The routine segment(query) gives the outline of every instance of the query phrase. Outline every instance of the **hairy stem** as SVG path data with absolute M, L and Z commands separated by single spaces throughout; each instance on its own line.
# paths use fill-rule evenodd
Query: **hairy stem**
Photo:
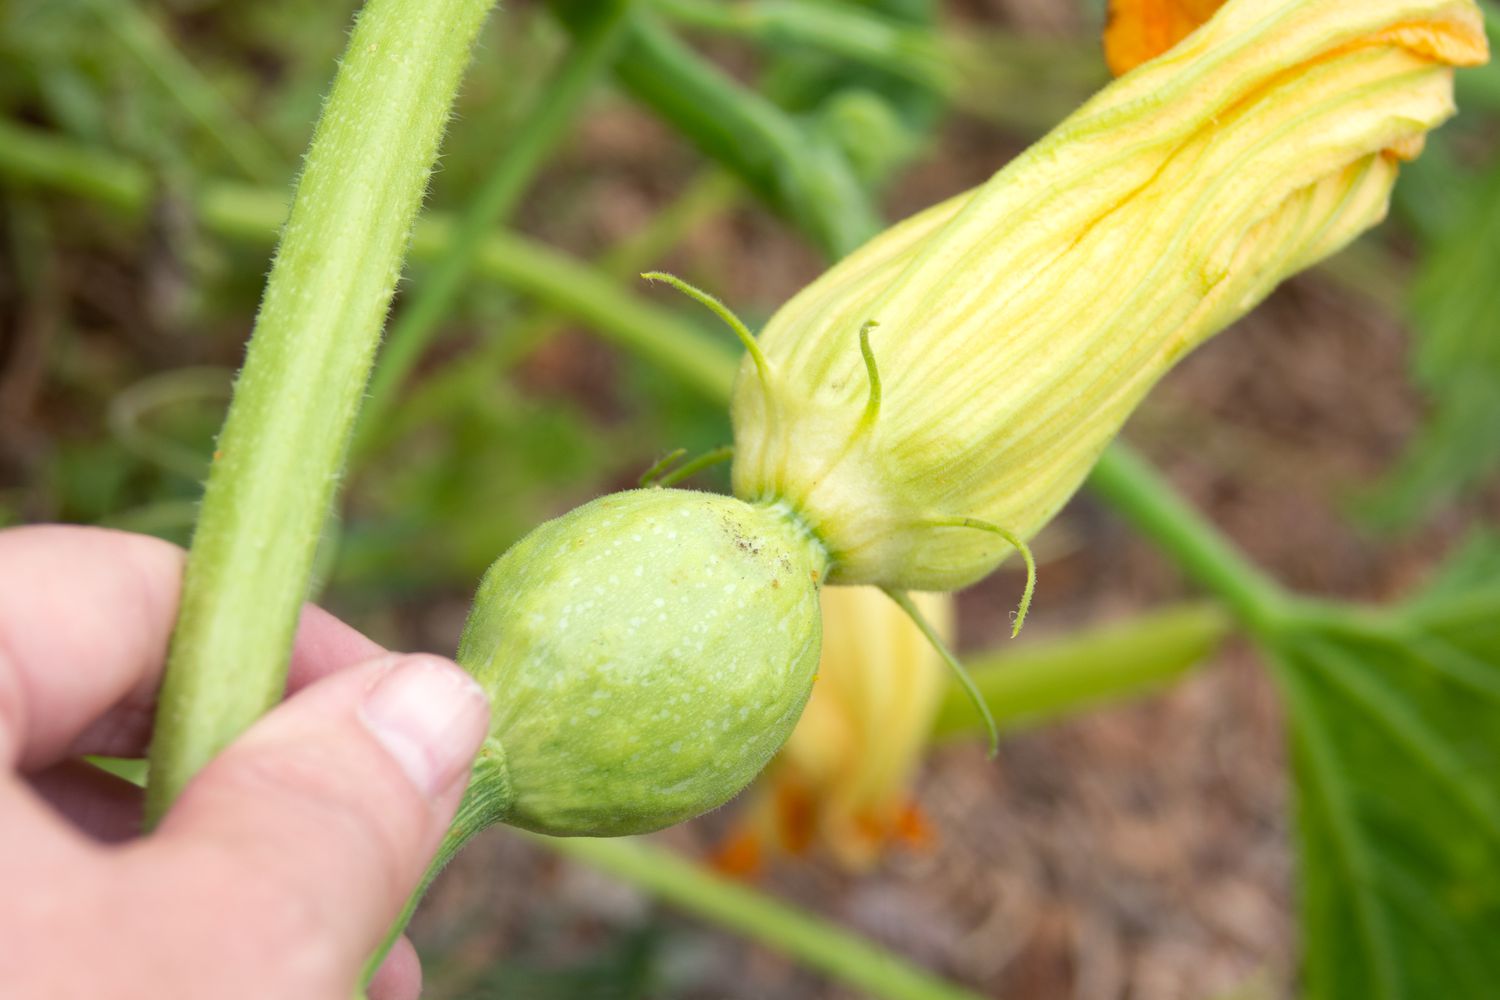
M 341 469 L 357 407 L 450 106 L 490 0 L 370 0 L 360 16 L 314 135 L 217 449 L 187 566 L 182 601 L 157 715 L 147 796 L 147 822 L 156 822 L 196 771 L 278 700 L 284 688 L 287 659 L 322 525 Z
M 619 43 L 628 0 L 598 0 L 560 69 L 541 91 L 541 100 L 527 115 L 455 227 L 450 242 L 393 323 L 371 381 L 351 458 L 356 465 L 368 454 L 400 388 L 454 302 L 473 268 L 473 260 L 487 231 L 508 219 L 520 198 L 574 120 L 601 74 L 608 69 Z

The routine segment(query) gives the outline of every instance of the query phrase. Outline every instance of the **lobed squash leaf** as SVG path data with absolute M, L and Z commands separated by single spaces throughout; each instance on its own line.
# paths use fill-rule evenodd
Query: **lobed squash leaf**
M 1289 711 L 1298 791 L 1305 996 L 1328 1000 L 1466 1000 L 1493 997 L 1500 974 L 1500 795 L 1500 572 L 1500 548 L 1490 538 L 1470 547 L 1429 593 L 1378 622 L 1337 615 L 1281 633 L 1272 645 Z
M 1500 162 L 1491 163 L 1487 174 L 1468 175 L 1456 169 L 1433 169 L 1431 178 L 1415 172 L 1432 196 L 1427 201 L 1437 216 L 1411 292 L 1410 311 L 1414 332 L 1413 375 L 1430 402 L 1425 424 L 1408 444 L 1403 457 L 1368 499 L 1368 511 L 1379 526 L 1409 525 L 1434 508 L 1464 496 L 1500 469 L 1500 302 L 1494 283 L 1500 275 Z

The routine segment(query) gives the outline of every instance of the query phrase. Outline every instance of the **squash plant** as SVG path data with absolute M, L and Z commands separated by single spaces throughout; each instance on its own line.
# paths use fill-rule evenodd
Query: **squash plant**
M 1283 278 L 1330 255 L 1383 217 L 1399 168 L 1452 111 L 1452 68 L 1485 60 L 1485 13 L 1471 0 L 1236 0 L 1155 42 L 1119 38 L 1147 5 L 1118 4 L 1110 65 L 1126 72 L 990 181 L 882 232 L 868 189 L 888 168 L 721 75 L 675 39 L 661 17 L 752 36 L 768 31 L 943 89 L 941 64 L 922 58 L 925 29 L 856 5 L 660 3 L 554 2 L 557 19 L 577 38 L 565 64 L 460 224 L 416 220 L 449 110 L 489 4 L 475 0 L 371 0 L 361 12 L 306 157 L 198 516 L 146 787 L 157 817 L 195 771 L 280 696 L 289 644 L 346 455 L 373 455 L 379 431 L 354 428 L 407 245 L 440 261 L 395 327 L 372 392 L 381 414 L 470 271 L 487 273 L 575 315 L 734 414 L 733 498 L 652 486 L 599 499 L 538 528 L 499 558 L 481 585 L 458 656 L 495 697 L 495 722 L 459 819 L 433 870 L 485 823 L 502 821 L 547 834 L 606 836 L 656 829 L 721 804 L 749 781 L 792 730 L 818 661 L 820 587 L 870 583 L 908 612 L 958 673 L 975 714 L 994 733 L 1007 704 L 984 674 L 972 682 L 924 620 L 907 591 L 962 588 L 1020 552 L 1085 479 L 1214 595 L 1265 653 L 1290 711 L 1299 782 L 1306 990 L 1310 996 L 1479 996 L 1500 974 L 1487 940 L 1500 925 L 1500 794 L 1495 784 L 1500 612 L 1493 552 L 1479 543 L 1421 596 L 1379 612 L 1296 596 L 1255 568 L 1132 453 L 1110 443 L 1135 404 L 1178 358 L 1256 304 Z M 745 356 L 568 259 L 489 228 L 508 214 L 596 77 L 605 70 L 838 260 L 754 335 L 718 299 L 662 274 L 733 327 Z M 146 195 L 131 165 L 73 152 L 7 125 L 5 167 L 139 210 Z M 720 888 L 603 843 L 565 848 L 625 872 L 733 923 Z M 849 942 L 812 934 L 794 948 L 830 971 L 888 996 L 941 995 L 945 987 L 919 975 L 859 973 Z M 280 210 L 259 190 L 228 186 L 198 193 L 206 224 L 230 235 L 267 237 Z M 1111 682 L 1081 672 L 1062 702 L 1086 702 Z

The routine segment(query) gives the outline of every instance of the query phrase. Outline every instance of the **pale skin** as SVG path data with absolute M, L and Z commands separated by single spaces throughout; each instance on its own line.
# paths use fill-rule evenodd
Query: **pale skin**
M 149 741 L 154 703 L 177 603 L 184 555 L 174 546 L 142 536 L 77 527 L 26 527 L 0 532 L 0 940 L 0 981 L 7 995 L 34 997 L 350 999 L 362 967 L 413 890 L 458 805 L 469 766 L 487 727 L 489 709 L 481 691 L 456 665 L 435 656 L 392 654 L 317 607 L 306 607 L 297 632 L 287 698 L 198 775 L 152 835 L 140 835 L 140 790 L 78 761 L 82 754 L 142 757 Z M 421 969 L 409 942 L 402 938 L 367 991 L 371 1000 L 411 1000 L 420 994 Z

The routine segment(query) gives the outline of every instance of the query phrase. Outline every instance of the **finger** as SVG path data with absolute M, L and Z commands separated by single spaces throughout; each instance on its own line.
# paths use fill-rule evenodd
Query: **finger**
M 0 772 L 0 886 L 10 887 L 37 883 L 38 873 L 54 870 L 66 871 L 71 864 L 93 852 L 93 846 L 53 810 L 26 784 L 13 774 Z
M 287 686 L 288 693 L 293 693 L 334 672 L 375 658 L 388 653 L 386 649 L 328 612 L 308 603 L 302 609 L 290 662 Z
M 423 872 L 457 806 L 473 758 L 488 727 L 488 705 L 473 679 L 447 660 L 419 655 L 386 657 L 330 676 L 290 698 L 216 758 L 190 785 L 145 847 L 165 869 L 191 870 L 196 881 L 211 888 L 214 910 L 235 913 L 242 926 L 270 926 L 297 921 L 354 969 L 381 938 Z
M 101 529 L 43 525 L 0 532 L 0 730 L 0 763 L 18 762 L 26 770 L 66 757 L 72 744 L 96 719 L 91 744 L 114 746 L 120 735 L 149 728 L 149 708 L 177 605 L 183 555 L 172 545 L 152 538 Z
M 372 979 L 367 990 L 368 1000 L 419 1000 L 422 986 L 422 972 L 420 962 L 415 949 L 407 937 L 402 936 L 395 943 Z
M 84 754 L 135 756 L 145 753 L 155 709 L 155 698 L 178 603 L 183 553 L 173 545 L 153 538 L 103 529 L 72 526 L 33 526 L 0 532 L 0 764 L 15 760 L 25 771 L 36 771 L 67 758 Z M 325 611 L 305 605 L 292 652 L 288 689 L 294 691 L 334 671 L 383 653 L 383 648 Z
M 26 779 L 35 793 L 78 830 L 101 843 L 119 843 L 139 835 L 143 826 L 143 790 L 136 785 L 82 761 L 74 760 L 55 765 Z
M 290 660 L 286 691 L 293 693 L 330 674 L 384 654 L 388 651 L 352 627 L 315 605 L 304 604 L 301 611 Z M 72 740 L 66 753 L 71 757 L 89 754 L 126 757 L 144 756 L 149 746 L 162 664 L 153 669 L 148 669 L 135 689 Z

